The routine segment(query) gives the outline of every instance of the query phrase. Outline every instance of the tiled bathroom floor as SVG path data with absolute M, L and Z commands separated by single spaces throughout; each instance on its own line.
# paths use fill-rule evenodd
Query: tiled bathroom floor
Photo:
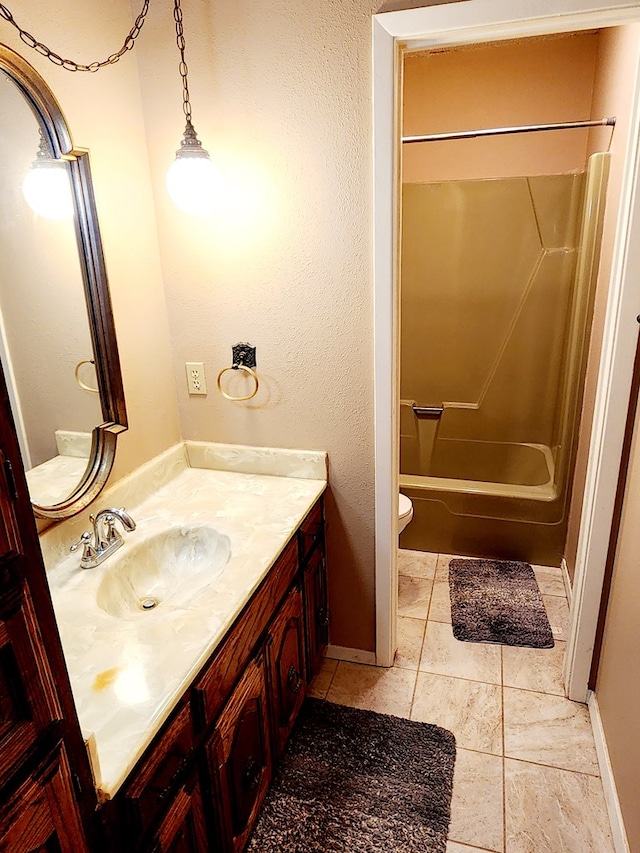
M 452 635 L 447 573 L 450 556 L 408 551 L 399 551 L 398 655 L 392 669 L 326 660 L 310 689 L 311 694 L 335 702 L 440 725 L 452 731 L 458 741 L 448 853 L 614 853 L 587 708 L 563 698 L 562 669 L 569 610 L 559 569 L 534 567 L 556 641 L 552 651 L 458 642 Z

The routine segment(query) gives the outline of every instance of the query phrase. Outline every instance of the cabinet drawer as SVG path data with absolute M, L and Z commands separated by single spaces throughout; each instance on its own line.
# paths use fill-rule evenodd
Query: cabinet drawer
M 0 850 L 12 853 L 31 853 L 35 851 L 57 851 L 61 853 L 89 853 L 74 797 L 70 768 L 64 748 L 59 744 L 29 777 L 22 783 L 6 805 L 0 808 Z
M 0 785 L 5 782 L 20 757 L 26 755 L 38 738 L 53 721 L 63 719 L 52 675 L 48 665 L 32 603 L 26 584 L 22 582 L 0 597 Z
M 323 502 L 321 498 L 314 506 L 302 523 L 299 529 L 300 555 L 301 565 L 305 562 L 317 546 L 324 547 L 324 533 Z
M 193 691 L 194 715 L 198 732 L 214 721 L 268 626 L 274 612 L 293 582 L 298 569 L 298 554 L 297 543 L 294 538 L 289 544 L 242 613 L 237 620 L 211 661 L 206 672 L 195 685 Z
M 226 853 L 239 853 L 244 849 L 271 780 L 272 772 L 267 693 L 264 656 L 262 652 L 249 665 L 222 712 L 213 734 L 205 747 L 209 797 L 209 807 L 215 815 L 215 834 L 222 850 Z
M 305 634 L 302 593 L 300 587 L 296 586 L 290 592 L 275 618 L 269 631 L 267 642 L 272 729 L 276 755 L 280 754 L 290 733 L 305 696 L 305 662 L 304 658 Z
M 189 760 L 192 754 L 193 740 L 189 706 L 185 704 L 177 713 L 154 742 L 151 754 L 143 760 L 132 782 L 127 785 L 121 800 L 126 830 L 130 840 L 140 837 L 167 807 L 170 798 L 175 792 L 188 770 Z

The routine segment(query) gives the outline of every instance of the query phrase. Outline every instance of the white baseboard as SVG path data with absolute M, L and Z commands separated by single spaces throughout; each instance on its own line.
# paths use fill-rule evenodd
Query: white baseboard
M 563 556 L 561 563 L 561 568 L 564 585 L 569 607 L 571 607 L 572 599 L 572 585 L 570 576 L 568 571 L 568 567 L 566 561 Z
M 344 647 L 333 645 L 329 645 L 325 653 L 327 658 L 357 663 L 375 665 L 376 661 L 376 657 L 374 652 L 363 650 Z
M 608 750 L 603 726 L 595 693 L 590 692 L 588 698 L 588 705 L 598 761 L 611 828 L 614 848 L 617 853 L 630 853 L 630 848 L 628 842 Z

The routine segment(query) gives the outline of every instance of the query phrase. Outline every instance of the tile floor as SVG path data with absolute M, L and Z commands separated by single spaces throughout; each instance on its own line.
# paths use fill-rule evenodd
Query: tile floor
M 458 642 L 452 635 L 447 572 L 450 556 L 404 550 L 399 552 L 398 655 L 392 669 L 326 660 L 310 689 L 311 694 L 335 702 L 441 725 L 456 734 L 457 750 L 448 853 L 614 853 L 587 708 L 563 698 L 562 669 L 568 619 L 568 607 L 560 569 L 534 567 L 556 641 L 551 651 Z

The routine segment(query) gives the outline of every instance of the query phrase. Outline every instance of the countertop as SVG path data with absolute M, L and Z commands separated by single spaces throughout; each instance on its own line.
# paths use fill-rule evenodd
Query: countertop
M 89 570 L 79 569 L 79 552 L 61 559 L 64 539 L 59 530 L 44 549 L 53 601 L 81 727 L 92 746 L 96 784 L 101 800 L 112 798 L 207 659 L 211 655 L 326 486 L 318 471 L 326 470 L 326 457 L 320 453 L 321 464 L 302 466 L 303 477 L 277 476 L 271 459 L 268 474 L 186 467 L 190 463 L 230 468 L 229 458 L 236 458 L 235 467 L 265 470 L 263 465 L 250 465 L 242 449 L 223 454 L 224 460 L 212 445 L 191 444 L 164 456 L 164 483 L 137 504 L 127 503 L 127 509 L 138 524 L 112 560 L 140 541 L 172 526 L 208 524 L 231 539 L 231 556 L 222 574 L 192 600 L 170 609 L 161 607 L 124 618 L 111 616 L 96 606 L 96 591 L 110 562 Z M 133 494 L 131 483 L 123 485 L 110 502 L 99 500 L 99 506 L 120 506 L 116 498 Z M 297 470 L 288 455 L 283 471 Z

